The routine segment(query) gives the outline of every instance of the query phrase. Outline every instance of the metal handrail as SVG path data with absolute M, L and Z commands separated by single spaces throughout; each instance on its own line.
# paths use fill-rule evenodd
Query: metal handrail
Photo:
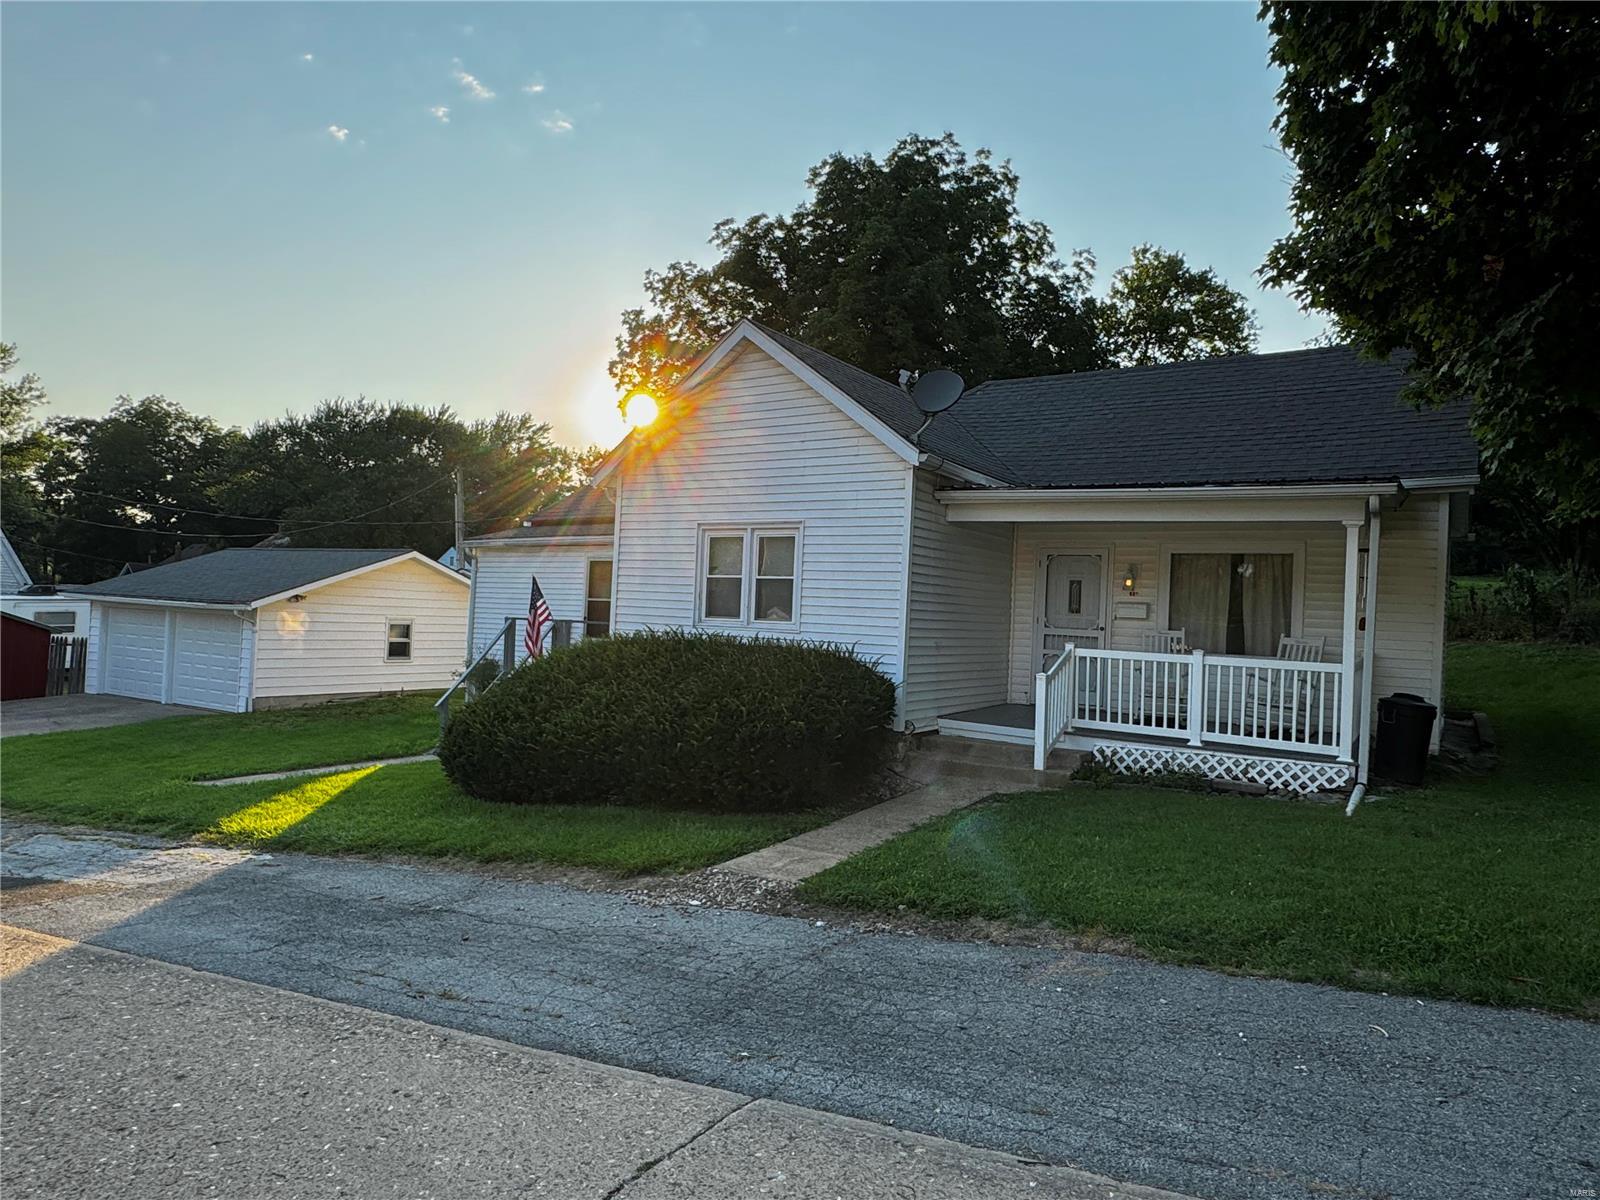
M 474 670 L 503 644 L 504 656 L 500 673 L 482 690 L 486 691 L 507 674 L 514 664 L 516 628 L 521 624 L 521 618 L 512 617 L 507 619 L 504 627 L 440 698 L 434 704 L 439 723 L 441 739 L 449 723 L 449 700 L 456 692 L 466 686 Z

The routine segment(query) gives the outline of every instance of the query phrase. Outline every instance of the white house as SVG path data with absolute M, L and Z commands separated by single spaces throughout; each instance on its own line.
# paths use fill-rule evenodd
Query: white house
M 52 585 L 36 585 L 4 533 L 0 530 L 0 610 L 45 625 L 58 635 L 85 635 L 88 624 L 89 602 L 60 593 Z
M 410 549 L 228 549 L 88 585 L 62 585 L 62 589 L 91 604 L 86 690 L 229 711 L 289 706 L 337 698 L 445 689 L 461 671 L 467 629 L 468 581 L 458 573 Z
M 1176 768 L 1306 790 L 1354 783 L 1366 755 L 1373 697 L 1399 691 L 1440 699 L 1449 536 L 1479 475 L 1463 405 L 1419 413 L 1399 401 L 1403 370 L 1334 348 L 985 383 L 929 422 L 902 388 L 750 321 L 729 332 L 663 404 L 660 417 L 612 453 L 581 501 L 590 523 L 544 537 L 535 525 L 474 541 L 473 647 L 482 650 L 526 604 L 529 576 L 536 573 L 556 615 L 599 633 L 596 582 L 609 576 L 612 631 L 678 627 L 850 643 L 898 684 L 900 727 L 1029 744 L 1039 763 L 1056 746 L 1086 750 L 1119 767 Z

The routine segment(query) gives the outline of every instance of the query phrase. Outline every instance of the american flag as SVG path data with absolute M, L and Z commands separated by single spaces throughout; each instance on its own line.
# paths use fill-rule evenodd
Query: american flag
M 532 580 L 530 599 L 524 639 L 524 647 L 528 657 L 538 657 L 542 654 L 543 646 L 547 633 L 553 626 L 553 616 L 535 576 Z

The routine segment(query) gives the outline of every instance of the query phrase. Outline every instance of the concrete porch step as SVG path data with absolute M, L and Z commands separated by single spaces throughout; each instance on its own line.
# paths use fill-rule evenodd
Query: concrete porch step
M 1042 788 L 1058 786 L 1066 782 L 1085 756 L 1080 752 L 1061 749 L 1051 751 L 1045 771 L 1033 770 L 1033 749 L 1028 746 L 965 737 L 944 733 L 920 735 L 912 741 L 906 764 L 918 772 L 931 769 L 950 777 L 982 778 L 1023 788 Z

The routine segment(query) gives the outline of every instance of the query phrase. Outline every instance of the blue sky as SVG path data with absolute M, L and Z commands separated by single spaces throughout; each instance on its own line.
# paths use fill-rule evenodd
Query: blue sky
M 1270 129 L 1276 80 L 1253 4 L 518 5 L 348 4 L 6 4 L 3 11 L 3 205 L 0 209 L 0 321 L 63 413 L 102 414 L 118 394 L 160 393 L 228 423 L 245 424 L 340 394 L 448 405 L 473 416 L 503 408 L 536 412 L 567 443 L 610 442 L 621 430 L 605 370 L 621 309 L 639 303 L 644 269 L 706 254 L 705 239 L 718 218 L 789 209 L 804 197 L 804 171 L 833 150 L 881 152 L 906 132 L 954 132 L 967 147 L 989 146 L 1019 169 L 1023 213 L 1050 225 L 1062 250 L 1092 247 L 1104 282 L 1142 240 L 1181 250 L 1251 296 L 1268 350 L 1299 347 L 1322 328 L 1284 295 L 1261 291 L 1252 276 L 1270 242 L 1285 231 L 1289 167 Z

